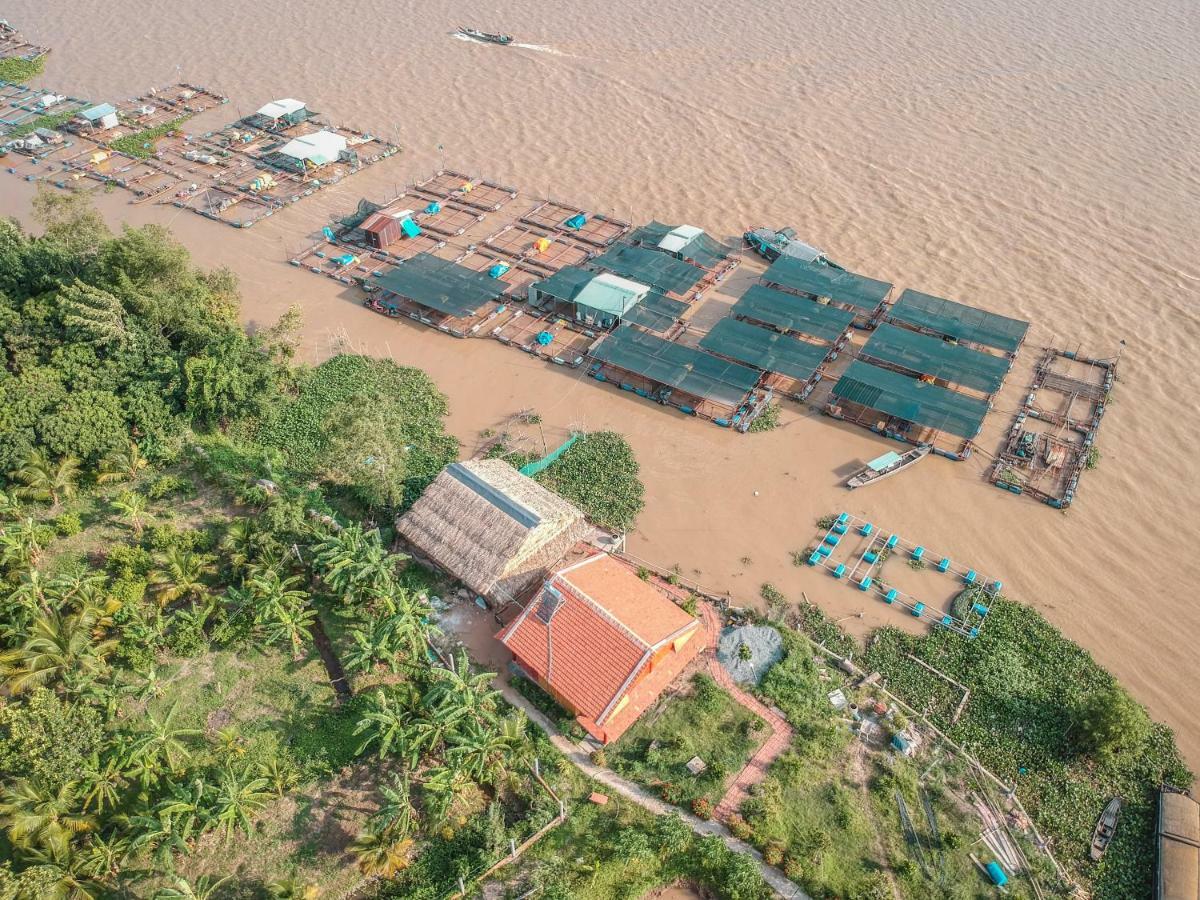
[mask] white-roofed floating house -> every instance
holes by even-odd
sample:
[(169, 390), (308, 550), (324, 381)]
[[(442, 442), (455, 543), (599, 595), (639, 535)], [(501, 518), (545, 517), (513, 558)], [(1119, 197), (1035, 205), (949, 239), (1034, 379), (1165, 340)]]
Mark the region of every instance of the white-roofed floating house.
[(292, 98), (285, 98), (268, 102), (243, 120), (246, 125), (270, 131), (283, 131), (307, 121), (315, 115), (308, 108), (304, 101)]

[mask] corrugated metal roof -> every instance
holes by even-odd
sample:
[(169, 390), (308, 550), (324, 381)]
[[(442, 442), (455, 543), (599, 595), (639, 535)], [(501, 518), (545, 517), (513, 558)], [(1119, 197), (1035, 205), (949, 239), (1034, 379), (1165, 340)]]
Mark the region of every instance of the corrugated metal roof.
[(84, 110), (80, 112), (80, 116), (90, 121), (94, 121), (117, 112), (116, 108), (112, 105), (108, 103), (102, 103)]
[(697, 237), (704, 233), (700, 227), (686, 225), (679, 225), (671, 231), (658, 242), (658, 247), (672, 253), (680, 253)]
[(283, 99), (272, 101), (257, 110), (257, 114), (269, 118), (278, 118), (296, 112), (305, 108), (306, 102), (291, 98)]
[(347, 149), (347, 140), (343, 136), (327, 130), (323, 130), (310, 134), (295, 138), (280, 148), (279, 152), (295, 159), (309, 161), (319, 166), (337, 160), (340, 153)]
[(576, 304), (615, 316), (623, 316), (650, 292), (649, 286), (609, 273), (602, 273), (594, 277), (580, 290), (575, 299)]

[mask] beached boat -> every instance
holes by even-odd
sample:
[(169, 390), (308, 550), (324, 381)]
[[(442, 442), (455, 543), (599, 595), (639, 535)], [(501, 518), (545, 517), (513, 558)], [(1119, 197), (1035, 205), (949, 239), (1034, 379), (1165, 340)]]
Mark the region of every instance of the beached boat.
[(922, 445), (902, 454), (891, 451), (869, 462), (865, 467), (850, 478), (847, 482), (848, 489), (855, 489), (875, 482), (895, 474), (923, 459), (931, 450), (930, 445)]
[(1106, 806), (1096, 826), (1091, 843), (1090, 856), (1093, 861), (1100, 861), (1114, 835), (1121, 806), (1121, 798), (1113, 797)]
[(506, 34), (483, 32), (475, 29), (459, 26), (458, 33), (474, 39), (504, 45), (512, 43), (513, 37)]

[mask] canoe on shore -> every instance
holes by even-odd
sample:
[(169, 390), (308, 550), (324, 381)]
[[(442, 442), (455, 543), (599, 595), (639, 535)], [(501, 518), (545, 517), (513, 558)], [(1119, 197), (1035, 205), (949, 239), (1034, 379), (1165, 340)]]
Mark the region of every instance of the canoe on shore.
[(1107, 804), (1096, 826), (1091, 842), (1090, 857), (1093, 861), (1100, 861), (1114, 835), (1121, 806), (1121, 798), (1114, 797)]
[(871, 461), (861, 470), (852, 476), (847, 482), (847, 488), (852, 489), (859, 488), (891, 476), (918, 462), (930, 453), (931, 447), (927, 445), (922, 445), (902, 454), (891, 451)]

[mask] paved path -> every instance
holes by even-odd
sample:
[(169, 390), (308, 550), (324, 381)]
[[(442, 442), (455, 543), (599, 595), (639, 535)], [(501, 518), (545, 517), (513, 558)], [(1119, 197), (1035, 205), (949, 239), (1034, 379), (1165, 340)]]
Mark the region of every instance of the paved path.
[(703, 603), (701, 610), (708, 635), (709, 647), (706, 661), (710, 675), (743, 706), (763, 719), (772, 728), (772, 733), (738, 775), (719, 802), (714, 813), (715, 817), (724, 821), (737, 812), (748, 796), (750, 789), (764, 779), (771, 764), (792, 744), (793, 732), (786, 719), (740, 688), (717, 659), (716, 650), (722, 627), (720, 616), (710, 603)]
[(558, 750), (586, 776), (657, 815), (678, 814), (697, 835), (716, 835), (733, 851), (749, 856), (756, 861), (764, 878), (779, 897), (798, 900), (811, 900), (804, 892), (778, 869), (765, 863), (760, 853), (748, 844), (733, 837), (721, 822), (702, 820), (668, 803), (610, 770), (593, 764), (588, 754), (558, 732), (552, 723), (510, 685), (505, 681), (498, 689), (508, 702), (524, 711), (527, 716), (545, 732)]

